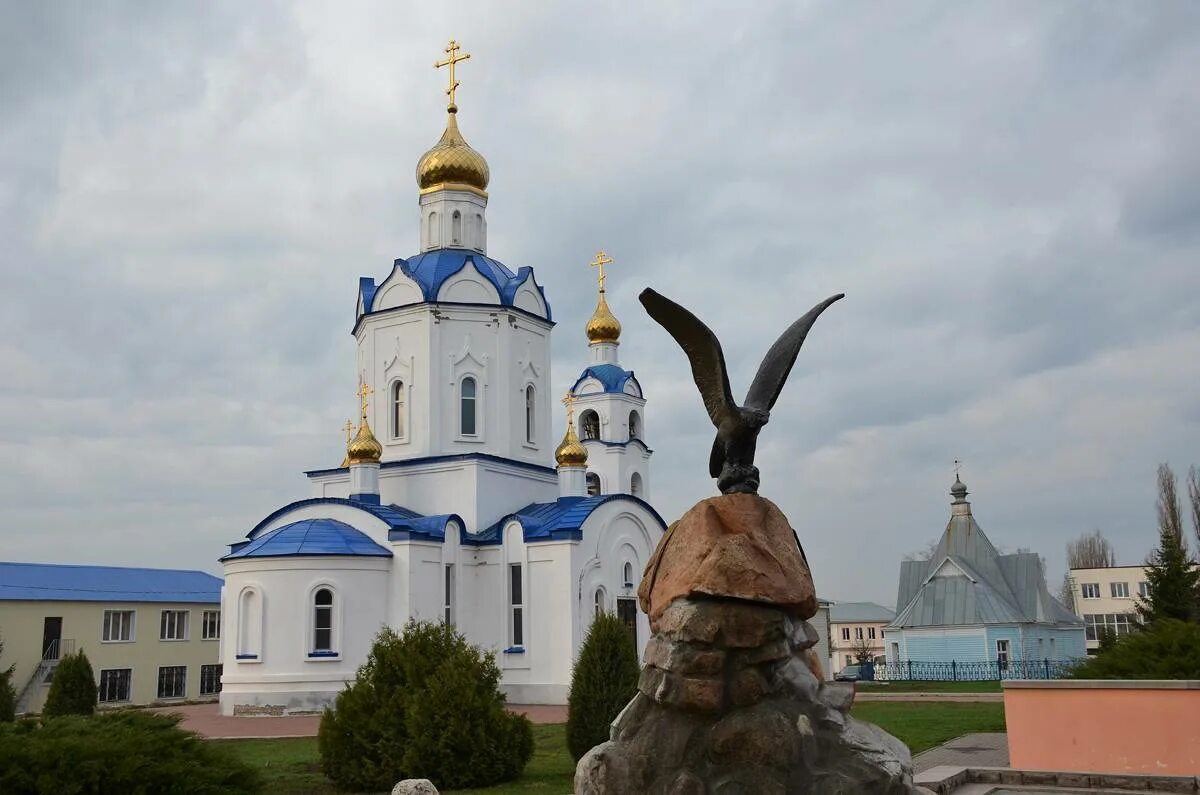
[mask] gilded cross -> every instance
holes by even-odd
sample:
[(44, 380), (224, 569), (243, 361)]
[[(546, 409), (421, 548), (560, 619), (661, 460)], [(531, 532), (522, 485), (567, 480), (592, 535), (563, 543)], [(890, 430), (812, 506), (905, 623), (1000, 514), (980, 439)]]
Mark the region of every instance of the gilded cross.
[(347, 445), (352, 440), (352, 436), (355, 428), (354, 424), (351, 420), (347, 420), (345, 424), (342, 429), (345, 431), (347, 438)]
[(599, 288), (602, 293), (605, 289), (605, 283), (604, 266), (613, 262), (613, 259), (606, 254), (603, 250), (599, 250), (594, 260), (588, 265), (598, 268), (598, 278)]
[(361, 406), (362, 420), (366, 420), (368, 413), (369, 397), (373, 392), (372, 388), (360, 378), (360, 386), (357, 393), (361, 399)]
[(448, 56), (445, 60), (435, 62), (435, 68), (449, 66), (449, 85), (445, 92), (449, 98), (448, 108), (456, 110), (455, 99), (455, 91), (460, 84), (455, 77), (455, 64), (468, 59), (472, 56), (468, 54), (459, 55), (460, 46), (458, 42), (452, 39), (444, 50)]
[(567, 410), (567, 422), (568, 426), (573, 426), (574, 410), (574, 404), (577, 400), (577, 398), (572, 392), (568, 391), (563, 398), (562, 401)]

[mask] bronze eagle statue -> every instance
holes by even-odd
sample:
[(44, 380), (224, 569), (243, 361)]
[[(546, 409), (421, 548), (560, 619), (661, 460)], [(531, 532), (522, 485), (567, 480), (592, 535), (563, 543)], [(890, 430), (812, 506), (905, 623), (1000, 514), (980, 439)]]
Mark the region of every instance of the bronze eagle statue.
[(759, 430), (768, 422), (770, 410), (777, 400), (809, 330), (821, 313), (845, 294), (837, 294), (818, 304), (789, 327), (767, 352), (749, 389), (743, 405), (737, 406), (732, 395), (722, 348), (715, 334), (691, 312), (648, 287), (640, 293), (639, 299), (650, 316), (667, 330), (685, 352), (690, 362), (693, 376), (711, 420), (717, 429), (709, 463), (710, 476), (718, 478), (718, 488), (723, 493), (758, 493), (759, 471), (753, 464)]

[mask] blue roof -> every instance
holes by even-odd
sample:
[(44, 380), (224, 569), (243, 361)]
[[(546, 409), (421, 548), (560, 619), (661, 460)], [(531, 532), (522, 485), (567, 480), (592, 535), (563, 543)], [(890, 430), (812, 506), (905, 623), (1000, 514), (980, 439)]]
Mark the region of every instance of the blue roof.
[(632, 379), (637, 387), (640, 395), (641, 389), (632, 371), (628, 371), (615, 364), (601, 364), (587, 367), (581, 374), (571, 389), (573, 393), (583, 381), (589, 378), (594, 378), (602, 384), (604, 393), (623, 393), (626, 383)]
[(219, 603), (222, 580), (205, 572), (189, 570), (0, 562), (0, 600), (139, 602)]
[[(396, 259), (393, 266), (420, 285), (424, 301), (436, 302), (441, 288), (445, 281), (465, 267), (469, 261), (497, 290), (502, 305), (512, 307), (518, 288), (528, 279), (533, 279), (533, 270), (529, 266), (521, 267), (515, 274), (501, 262), (474, 251), (456, 248), (441, 248), (419, 254), (407, 259)], [(374, 312), (374, 300), (378, 287), (370, 277), (361, 277), (359, 289), (364, 313)], [(547, 306), (547, 320), (552, 320), (549, 303), (546, 299), (543, 288), (532, 281)]]
[(582, 538), (581, 528), (590, 514), (601, 505), (612, 500), (625, 500), (635, 502), (650, 512), (665, 530), (666, 525), (659, 514), (649, 504), (637, 497), (625, 493), (583, 497), (563, 497), (548, 503), (532, 503), (505, 517), (479, 533), (464, 539), (464, 543), (479, 545), (501, 543), (503, 526), (512, 520), (516, 520), (522, 525), (524, 541), (529, 542), (561, 540), (578, 540)]
[(280, 527), (246, 541), (232, 545), (230, 554), (221, 560), (264, 557), (310, 556), (314, 555), (391, 557), (391, 551), (374, 542), (370, 537), (346, 523), (327, 518), (315, 518), (300, 520)]

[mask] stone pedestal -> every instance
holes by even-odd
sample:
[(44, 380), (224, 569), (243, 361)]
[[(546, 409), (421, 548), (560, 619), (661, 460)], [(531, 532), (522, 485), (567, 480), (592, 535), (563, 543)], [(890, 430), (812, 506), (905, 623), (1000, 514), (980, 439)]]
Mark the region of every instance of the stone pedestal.
[[(576, 766), (576, 795), (656, 794), (669, 795), (762, 795), (797, 793), (904, 795), (913, 792), (909, 749), (882, 730), (849, 716), (854, 686), (823, 682), (814, 650), (818, 637), (808, 620), (817, 608), (808, 569), (791, 528), (775, 506), (756, 495), (737, 494), (707, 500), (697, 505), (668, 531), (648, 567), (639, 594), (653, 625), (637, 694), (614, 722), (609, 741), (591, 750)], [(746, 561), (755, 561), (759, 569), (744, 569)]]

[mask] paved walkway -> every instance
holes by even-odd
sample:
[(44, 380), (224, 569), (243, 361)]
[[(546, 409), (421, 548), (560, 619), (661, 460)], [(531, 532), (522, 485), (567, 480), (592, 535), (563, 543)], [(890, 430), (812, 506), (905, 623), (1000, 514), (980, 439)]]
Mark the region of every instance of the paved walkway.
[(893, 693), (867, 692), (857, 691), (854, 702), (947, 702), (970, 703), (1003, 703), (1003, 693), (937, 693), (933, 692)]
[(916, 755), (913, 760), (914, 773), (920, 773), (941, 766), (960, 768), (969, 767), (1009, 767), (1007, 737), (1006, 733), (976, 733), (965, 735)]
[[(218, 704), (212, 703), (156, 708), (149, 711), (165, 714), (179, 714), (183, 716), (181, 727), (210, 739), (233, 739), (311, 737), (316, 736), (320, 720), (320, 715), (271, 717), (267, 716), (241, 717), (220, 716)], [(566, 721), (566, 707), (545, 705), (509, 705), (510, 710), (527, 716), (534, 724), (562, 723)]]

